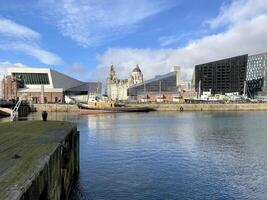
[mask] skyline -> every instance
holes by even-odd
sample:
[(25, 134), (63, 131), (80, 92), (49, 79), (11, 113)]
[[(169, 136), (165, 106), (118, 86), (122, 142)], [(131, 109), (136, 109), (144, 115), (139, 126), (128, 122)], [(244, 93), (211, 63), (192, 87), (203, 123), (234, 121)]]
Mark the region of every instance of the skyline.
[(182, 67), (183, 78), (188, 81), (192, 75), (192, 70), (195, 65), (214, 60), (237, 55), (259, 53), (267, 51), (267, 41), (266, 37), (267, 31), (263, 26), (267, 21), (267, 2), (263, 0), (210, 1), (206, 0), (196, 2), (192, 1), (158, 0), (152, 2), (147, 0), (129, 1), (115, 0), (112, 4), (105, 0), (99, 1), (45, 0), (21, 2), (17, 0), (7, 1), (1, 0), (0, 5), (0, 71), (5, 72), (7, 66), (50, 67), (84, 81), (105, 80), (110, 65), (114, 64), (119, 77), (127, 77), (136, 64), (139, 64), (146, 80), (156, 75), (168, 72), (172, 65), (178, 65)]

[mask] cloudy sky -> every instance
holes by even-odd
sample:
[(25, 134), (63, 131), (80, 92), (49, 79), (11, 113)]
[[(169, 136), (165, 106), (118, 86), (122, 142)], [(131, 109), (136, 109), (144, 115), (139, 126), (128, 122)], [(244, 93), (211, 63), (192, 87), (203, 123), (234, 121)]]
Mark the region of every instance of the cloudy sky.
[(152, 0), (29, 0), (25, 1), (17, 0), (0, 0), (0, 74), (4, 73), (8, 66), (50, 67), (85, 81), (92, 80), (104, 80), (107, 75), (107, 71), (110, 65), (114, 64), (118, 75), (122, 78), (127, 78), (136, 64), (140, 65), (146, 79), (169, 71), (171, 66), (178, 65), (182, 67), (183, 79), (191, 80), (193, 65), (222, 58), (244, 54), (253, 54), (267, 51), (267, 0)]

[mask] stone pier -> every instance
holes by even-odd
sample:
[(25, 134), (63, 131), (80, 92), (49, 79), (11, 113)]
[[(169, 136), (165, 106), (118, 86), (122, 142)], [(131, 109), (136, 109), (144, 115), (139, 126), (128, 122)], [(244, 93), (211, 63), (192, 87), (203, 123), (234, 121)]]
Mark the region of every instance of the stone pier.
[(35, 111), (40, 112), (44, 111), (53, 112), (79, 112), (79, 109), (77, 105), (75, 104), (34, 104), (32, 105)]
[(52, 200), (68, 199), (72, 186), (72, 184), (76, 176), (79, 172), (79, 134), (75, 125), (67, 122), (51, 121), (44, 122), (42, 121), (20, 121), (14, 122), (0, 123), (0, 199), (20, 199), (24, 200), (33, 199), (54, 199)]

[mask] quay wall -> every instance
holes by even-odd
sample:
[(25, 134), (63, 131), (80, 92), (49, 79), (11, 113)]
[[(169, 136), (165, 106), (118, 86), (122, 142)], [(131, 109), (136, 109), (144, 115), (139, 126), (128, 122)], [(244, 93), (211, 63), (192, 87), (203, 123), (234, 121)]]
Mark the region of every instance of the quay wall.
[(79, 112), (79, 109), (77, 105), (73, 104), (33, 104), (32, 106), (34, 111), (35, 109), (38, 112), (46, 111), (49, 112)]
[(254, 103), (246, 104), (248, 103), (236, 104), (173, 104), (158, 104), (154, 103), (156, 104), (151, 103), (153, 104), (130, 104), (130, 106), (148, 106), (156, 110), (157, 111), (267, 111), (267, 103)]
[(20, 200), (37, 199), (50, 199), (57, 200), (68, 199), (74, 182), (79, 172), (79, 133), (74, 129), (61, 143), (61, 144), (50, 156), (44, 166), (35, 178), (31, 183), (29, 188), (24, 192), (20, 199)]
[(79, 134), (76, 125), (68, 122), (56, 121), (19, 121), (17, 122), (12, 122), (0, 123), (0, 128), (2, 131), (0, 135), (1, 150), (0, 155), (0, 200), (5, 199), (19, 200), (40, 199), (63, 200), (68, 199), (72, 190), (73, 184), (79, 172)]
[[(148, 104), (128, 104), (128, 106), (148, 106), (155, 109), (157, 111), (178, 111), (182, 108), (183, 111), (267, 111), (267, 103), (250, 103), (228, 104), (190, 104), (168, 103), (150, 103)], [(35, 110), (39, 112), (45, 111), (52, 112), (79, 112), (79, 109), (77, 105), (65, 104), (33, 104), (34, 111)]]

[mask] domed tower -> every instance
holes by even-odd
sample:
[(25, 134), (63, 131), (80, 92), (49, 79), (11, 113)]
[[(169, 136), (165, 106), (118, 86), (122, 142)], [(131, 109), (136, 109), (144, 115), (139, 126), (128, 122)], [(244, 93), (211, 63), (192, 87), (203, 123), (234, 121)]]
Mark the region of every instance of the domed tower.
[(109, 73), (107, 78), (107, 82), (106, 93), (109, 98), (112, 98), (112, 88), (114, 87), (114, 83), (116, 86), (117, 80), (115, 70), (113, 65), (111, 65), (110, 68)]
[(109, 73), (109, 77), (108, 78), (109, 82), (115, 82), (116, 80), (116, 75), (115, 70), (113, 65), (111, 65)]
[(136, 84), (144, 82), (143, 81), (143, 75), (138, 65), (136, 65), (136, 66), (133, 70), (131, 75), (132, 83), (132, 84)]

